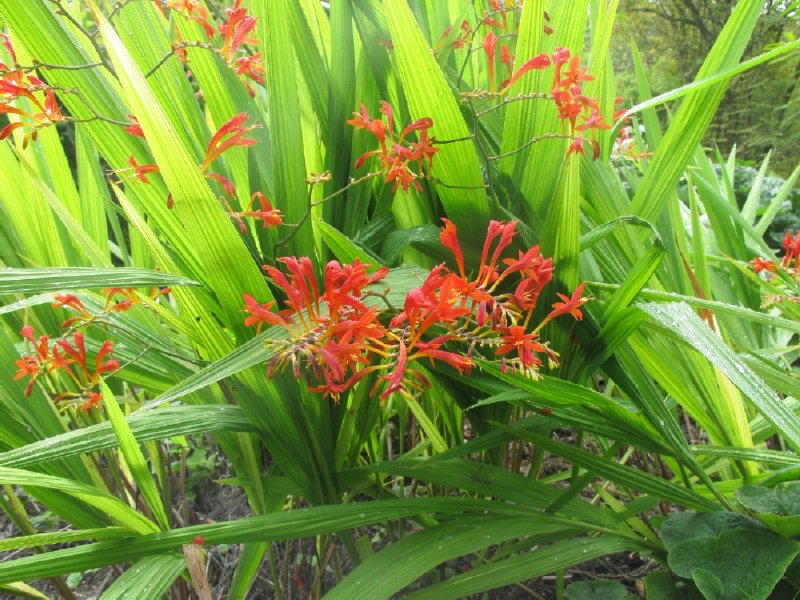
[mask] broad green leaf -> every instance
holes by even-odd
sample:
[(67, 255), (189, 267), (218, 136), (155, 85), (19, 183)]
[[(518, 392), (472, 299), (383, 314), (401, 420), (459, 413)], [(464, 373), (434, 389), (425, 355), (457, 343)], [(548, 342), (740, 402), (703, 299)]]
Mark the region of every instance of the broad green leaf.
[(632, 597), (628, 595), (627, 590), (623, 584), (617, 581), (610, 581), (601, 580), (597, 581), (582, 581), (573, 583), (567, 586), (565, 590), (565, 597), (569, 600), (627, 600)]
[(681, 543), (707, 537), (714, 538), (727, 531), (742, 530), (765, 531), (764, 527), (753, 519), (745, 515), (726, 511), (715, 511), (704, 513), (684, 512), (671, 514), (664, 522), (661, 527), (661, 535), (665, 548), (669, 551)]
[(717, 537), (703, 537), (680, 543), (669, 550), (668, 561), (671, 569), (679, 576), (693, 579), (703, 594), (711, 600), (733, 600), (737, 598), (768, 598), (771, 591), (783, 575), (785, 570), (800, 550), (800, 544), (779, 537), (770, 533), (747, 530), (724, 531)]

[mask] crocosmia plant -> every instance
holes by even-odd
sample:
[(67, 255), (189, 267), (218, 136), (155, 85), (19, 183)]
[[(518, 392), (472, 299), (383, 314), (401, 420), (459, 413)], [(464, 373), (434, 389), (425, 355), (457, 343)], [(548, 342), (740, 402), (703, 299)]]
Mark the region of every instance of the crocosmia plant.
[[(626, 1), (413, 0), (0, 0), (0, 532), (0, 595), (40, 598), (242, 599), (535, 598), (789, 598), (798, 596), (800, 411), (797, 403), (800, 233), (787, 233), (780, 249), (769, 245), (798, 173), (762, 203), (766, 161), (744, 199), (736, 183), (737, 157), (710, 151), (709, 127), (733, 77), (766, 64), (775, 78), (761, 95), (790, 113), (796, 85), (781, 99), (777, 82), (796, 65), (798, 3)], [(671, 19), (686, 9), (685, 28), (703, 26), (706, 51), (686, 50), (701, 66), (694, 81), (674, 81), (651, 66), (655, 54), (615, 42), (628, 17)]]

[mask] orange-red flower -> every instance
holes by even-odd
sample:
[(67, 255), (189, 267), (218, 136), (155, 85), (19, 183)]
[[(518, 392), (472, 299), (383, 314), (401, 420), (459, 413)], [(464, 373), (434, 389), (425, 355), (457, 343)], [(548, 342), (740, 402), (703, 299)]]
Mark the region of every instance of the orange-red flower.
[(124, 130), (132, 136), (145, 138), (142, 128), (137, 119), (134, 115), (129, 114), (128, 117), (130, 120), (130, 124)]
[(772, 273), (776, 273), (776, 266), (774, 261), (760, 257), (757, 257), (748, 263), (755, 273), (761, 273), (762, 271), (766, 271)]
[[(311, 390), (336, 397), (372, 373), (381, 374), (371, 389), (385, 399), (396, 393), (408, 395), (424, 389), (430, 382), (413, 363), (427, 358), (433, 366), (443, 362), (461, 374), (469, 374), (475, 363), (475, 355), (498, 359), (505, 370), (518, 370), (535, 378), (545, 356), (552, 367), (559, 357), (539, 336), (543, 325), (565, 313), (581, 320), (581, 307), (589, 299), (584, 297), (582, 283), (569, 298), (562, 294), (547, 317), (535, 327), (530, 323), (543, 288), (553, 279), (552, 259), (543, 257), (538, 246), (518, 251), (516, 257), (506, 255), (516, 236), (516, 223), (493, 221), (489, 224), (479, 263), (474, 271), (468, 270), (454, 223), (445, 219), (439, 240), (453, 253), (457, 272), (450, 271), (444, 264), (434, 267), (420, 286), (408, 292), (401, 310), (383, 325), (379, 308), (366, 303), (366, 288), (386, 276), (386, 268), (371, 274), (357, 259), (350, 265), (332, 261), (325, 267), (322, 288), (318, 285), (310, 259), (287, 257), (279, 259), (285, 270), (264, 266), (272, 281), (283, 291), (285, 310), (274, 313), (275, 302), (262, 304), (245, 294), (246, 326), (256, 325), (258, 332), (264, 324), (283, 327), (290, 335), (272, 340), (273, 354), (267, 373), (290, 366), (298, 379), (304, 371)], [(393, 120), (388, 108), (384, 113), (389, 124)]]
[(299, 378), (304, 370), (311, 389), (336, 398), (370, 372), (366, 366), (372, 353), (382, 349), (385, 330), (378, 320), (378, 309), (366, 307), (363, 301), (364, 288), (383, 278), (389, 270), (379, 269), (373, 273), (368, 272), (368, 265), (355, 261), (349, 265), (342, 265), (336, 261), (330, 261), (326, 267), (322, 290), (318, 284), (309, 258), (284, 257), (279, 259), (289, 275), (274, 266), (264, 266), (270, 278), (286, 295), (285, 309), (279, 313), (270, 312), (275, 303), (260, 304), (249, 295), (245, 295), (246, 326), (256, 325), (259, 331), (263, 324), (281, 326), (289, 332), (289, 339), (272, 340), (274, 356), (269, 365), (268, 374), (290, 365), (295, 376)]
[(212, 137), (208, 144), (203, 162), (200, 167), (201, 171), (205, 171), (223, 152), (233, 147), (239, 146), (246, 147), (254, 145), (257, 140), (245, 137), (245, 135), (256, 127), (255, 125), (244, 127), (244, 123), (250, 118), (246, 113), (240, 113), (222, 125)]
[[(434, 140), (428, 137), (428, 131), (433, 125), (432, 119), (425, 117), (412, 122), (402, 130), (397, 138), (392, 108), (386, 101), (380, 101), (380, 110), (385, 119), (372, 119), (363, 103), (359, 112), (353, 112), (354, 118), (346, 122), (352, 126), (369, 131), (379, 141), (379, 149), (366, 152), (356, 160), (354, 167), (359, 168), (371, 157), (377, 157), (381, 170), (386, 176), (386, 183), (394, 182), (393, 193), (401, 186), (406, 192), (413, 184), (418, 191), (423, 190), (418, 180), (424, 176), (424, 170), (430, 171), (433, 157), (439, 150), (433, 146)], [(418, 139), (417, 143), (406, 141), (407, 135), (418, 131)], [(416, 170), (412, 167), (416, 163)]]
[(251, 36), (256, 25), (257, 19), (247, 15), (247, 9), (241, 7), (241, 0), (236, 0), (233, 6), (225, 10), (227, 21), (219, 25), (219, 30), (223, 37), (223, 45), (221, 49), (221, 53), (223, 57), (229, 64), (234, 62), (239, 48), (242, 44), (256, 44), (256, 39)]
[[(237, 222), (239, 229), (242, 234), (246, 234), (247, 228), (242, 218), (252, 218), (258, 221), (261, 221), (264, 228), (280, 225), (283, 223), (282, 217), (279, 210), (273, 208), (262, 192), (255, 192), (251, 197), (249, 202), (244, 211), (237, 212), (229, 209), (228, 214)], [(255, 204), (256, 200), (260, 206), (260, 210)]]
[(199, 0), (167, 0), (165, 7), (178, 11), (185, 17), (193, 20), (201, 26), (209, 39), (213, 38), (215, 34), (215, 30), (209, 21), (209, 16), (208, 12), (204, 7), (200, 5)]
[(497, 46), (498, 38), (491, 30), (483, 39), (482, 46), (487, 58), (488, 67), (489, 87), (490, 91), (494, 93), (494, 86), (495, 80), (494, 75), (496, 44)]

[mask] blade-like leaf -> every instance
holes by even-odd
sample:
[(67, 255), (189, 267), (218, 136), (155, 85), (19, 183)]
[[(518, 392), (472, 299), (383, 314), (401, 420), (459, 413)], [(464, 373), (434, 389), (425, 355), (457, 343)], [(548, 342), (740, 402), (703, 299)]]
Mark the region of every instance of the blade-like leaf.
[(123, 288), (154, 287), (180, 285), (195, 286), (200, 284), (187, 278), (144, 269), (128, 268), (104, 269), (82, 268), (65, 268), (23, 269), (0, 269), (0, 294), (22, 293), (29, 294), (56, 291), (118, 287)]

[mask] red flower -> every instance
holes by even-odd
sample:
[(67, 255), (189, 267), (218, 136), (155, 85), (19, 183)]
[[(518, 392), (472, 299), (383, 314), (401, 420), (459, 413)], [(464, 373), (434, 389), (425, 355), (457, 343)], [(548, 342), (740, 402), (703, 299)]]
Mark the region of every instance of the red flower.
[(205, 173), (205, 177), (212, 179), (218, 182), (222, 188), (225, 194), (231, 198), (234, 198), (236, 195), (236, 190), (234, 184), (229, 180), (225, 177), (217, 173), (209, 172)]
[[(273, 209), (266, 197), (260, 192), (255, 192), (251, 197), (249, 202), (244, 211), (228, 213), (238, 221), (241, 233), (245, 234), (247, 230), (241, 218), (252, 218), (261, 222), (264, 228), (280, 225), (283, 223), (281, 214), (279, 210)], [(253, 208), (256, 201), (260, 204), (260, 208)]]
[(582, 296), (585, 284), (581, 283), (575, 290), (572, 296), (568, 297), (560, 293), (556, 294), (561, 298), (561, 302), (557, 302), (553, 304), (553, 310), (545, 319), (544, 323), (563, 314), (571, 314), (577, 320), (582, 320), (583, 314), (579, 308), (589, 300)]
[(771, 273), (776, 273), (776, 266), (774, 261), (757, 257), (748, 263), (755, 273), (759, 273), (763, 271), (767, 271)]
[(139, 123), (137, 118), (133, 115), (128, 115), (131, 122), (124, 130), (131, 135), (137, 137), (145, 137), (142, 129)]
[(71, 361), (61, 356), (54, 346), (52, 354), (48, 336), (44, 335), (37, 340), (34, 336), (32, 327), (25, 325), (21, 330), (21, 335), (34, 347), (35, 355), (25, 355), (20, 359), (15, 361), (18, 370), (12, 379), (17, 380), (27, 376), (31, 377), (24, 391), (26, 397), (32, 393), (33, 386), (37, 378), (56, 369), (64, 369), (69, 372), (68, 366)]
[(487, 58), (488, 66), (489, 88), (491, 92), (494, 92), (494, 63), (496, 46), (498, 39), (494, 32), (490, 31), (485, 37), (482, 43), (483, 48)]
[(331, 260), (326, 267), (322, 294), (314, 276), (313, 267), (308, 257), (284, 257), (279, 259), (288, 272), (288, 277), (280, 270), (271, 266), (263, 267), (270, 277), (283, 291), (287, 297), (285, 304), (287, 308), (276, 315), (268, 310), (272, 305), (262, 305), (245, 295), (246, 309), (250, 314), (245, 323), (249, 325), (265, 322), (284, 327), (290, 334), (289, 339), (273, 339), (274, 357), (269, 366), (268, 374), (291, 364), (295, 376), (299, 378), (303, 365), (312, 390), (337, 397), (374, 369), (366, 366), (372, 353), (377, 350), (383, 353), (385, 330), (378, 320), (378, 311), (365, 305), (363, 301), (364, 287), (376, 282), (385, 276), (388, 270), (380, 269), (373, 273), (367, 271), (368, 266), (357, 261), (347, 266)]
[(81, 410), (86, 411), (90, 410), (91, 408), (98, 407), (102, 406), (102, 394), (95, 392), (90, 392), (87, 399), (80, 407)]
[(241, 113), (233, 117), (219, 128), (217, 132), (213, 135), (207, 146), (204, 160), (199, 170), (205, 171), (222, 153), (231, 148), (237, 146), (247, 147), (255, 144), (257, 140), (250, 138), (243, 137), (250, 131), (255, 128), (255, 124), (244, 128), (243, 125), (249, 118), (246, 113)]
[[(237, 74), (245, 76), (264, 86), (264, 78), (265, 68), (263, 62), (263, 53), (259, 52), (258, 53), (237, 58), (234, 62)], [(250, 90), (252, 97), (254, 92)]]
[(510, 88), (522, 75), (531, 70), (537, 70), (544, 69), (550, 66), (551, 62), (550, 57), (546, 54), (540, 54), (528, 60), (507, 80), (500, 84), (500, 89), (504, 91)]
[(443, 246), (452, 252), (454, 257), (460, 274), (465, 278), (464, 262), (463, 253), (458, 240), (456, 226), (450, 220), (443, 218), (442, 220), (445, 224), (439, 235), (440, 240)]
[[(359, 168), (372, 156), (377, 156), (382, 171), (386, 176), (386, 183), (395, 182), (393, 193), (401, 186), (406, 192), (413, 184), (418, 191), (423, 190), (417, 179), (423, 177), (423, 166), (430, 170), (433, 156), (439, 150), (433, 146), (433, 140), (428, 137), (428, 131), (433, 125), (431, 118), (421, 118), (406, 126), (395, 140), (395, 125), (392, 108), (387, 102), (381, 100), (379, 109), (386, 119), (371, 119), (363, 103), (359, 113), (353, 113), (354, 118), (346, 122), (358, 129), (365, 129), (375, 136), (379, 143), (380, 148), (366, 152), (356, 160), (354, 167)], [(418, 132), (418, 143), (406, 142), (406, 137), (413, 132)], [(412, 163), (416, 163), (416, 171), (412, 167)]]
[[(119, 363), (114, 359), (105, 360), (106, 356), (113, 352), (113, 342), (109, 340), (104, 341), (97, 353), (93, 370), (90, 370), (87, 364), (87, 360), (84, 337), (82, 333), (77, 332), (73, 334), (73, 342), (71, 343), (65, 339), (56, 340), (56, 343), (71, 359), (74, 364), (77, 364), (86, 386), (91, 387), (99, 383), (101, 375), (105, 373), (110, 373), (119, 369)], [(77, 379), (73, 374), (73, 378), (79, 383)]]
[(225, 13), (228, 19), (219, 26), (219, 30), (223, 37), (223, 45), (220, 51), (226, 62), (231, 63), (242, 44), (254, 44), (258, 42), (251, 35), (255, 27), (257, 19), (251, 16), (247, 16), (247, 9), (241, 7), (241, 0), (236, 0), (233, 7), (226, 9)]
[(793, 236), (788, 230), (786, 233), (782, 244), (785, 254), (781, 262), (782, 266), (789, 267), (794, 261), (794, 268), (797, 269), (800, 262), (800, 230)]
[[(119, 169), (112, 172), (118, 175), (126, 175), (126, 179), (129, 179), (127, 175), (129, 172), (133, 179), (140, 181), (146, 184), (151, 183), (146, 175), (159, 172), (159, 167), (154, 164), (149, 164), (139, 165), (134, 156), (135, 155), (130, 155), (127, 162), (132, 166), (129, 168)], [(124, 178), (120, 178), (119, 181), (122, 182)]]
[(199, 0), (167, 0), (165, 7), (173, 9), (181, 13), (184, 17), (192, 19), (202, 27), (209, 39), (214, 37), (215, 31), (213, 27), (209, 22), (209, 15), (206, 9), (199, 4)]
[(259, 304), (253, 297), (246, 293), (242, 293), (245, 304), (244, 312), (247, 312), (249, 316), (245, 319), (244, 324), (248, 327), (256, 325), (256, 332), (260, 333), (263, 325), (266, 324), (271, 326), (276, 325), (286, 326), (288, 323), (286, 319), (278, 314), (270, 310), (275, 304), (275, 302), (269, 302), (265, 304)]
[(539, 336), (535, 333), (526, 333), (525, 328), (521, 326), (516, 325), (502, 330), (501, 334), (503, 343), (496, 350), (496, 355), (503, 355), (512, 352), (516, 352), (517, 359), (525, 370), (542, 366), (542, 362), (535, 354), (547, 352), (547, 347), (537, 341)]

